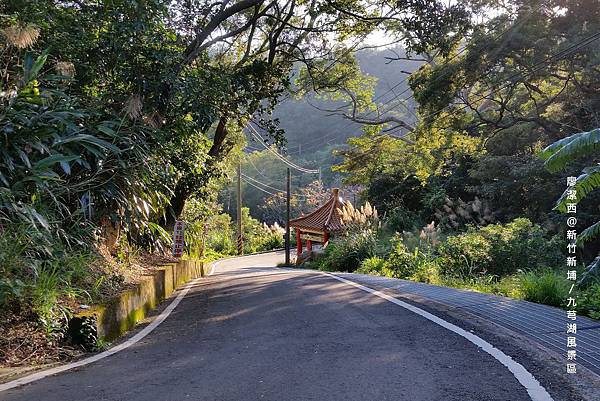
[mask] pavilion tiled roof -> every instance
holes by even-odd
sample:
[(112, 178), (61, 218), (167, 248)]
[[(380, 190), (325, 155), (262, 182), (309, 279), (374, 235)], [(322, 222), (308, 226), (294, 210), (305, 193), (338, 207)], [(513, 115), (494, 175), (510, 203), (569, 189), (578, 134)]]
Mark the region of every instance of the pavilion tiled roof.
[(312, 212), (304, 216), (291, 220), (290, 221), (290, 227), (297, 228), (301, 230), (309, 230), (323, 232), (334, 232), (343, 228), (338, 210), (342, 208), (343, 204), (339, 196), (339, 188), (334, 188), (332, 192), (332, 197), (324, 204)]

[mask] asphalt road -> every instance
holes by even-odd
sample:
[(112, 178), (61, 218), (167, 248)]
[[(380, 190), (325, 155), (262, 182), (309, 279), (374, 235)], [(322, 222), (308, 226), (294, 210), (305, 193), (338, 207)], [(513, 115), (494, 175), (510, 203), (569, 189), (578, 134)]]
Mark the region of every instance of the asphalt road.
[(96, 401), (263, 400), (332, 400), (489, 401), (493, 400), (510, 401), (530, 400), (528, 394), (506, 367), (465, 339), (403, 308), (327, 276), (308, 272), (281, 270), (272, 268), (281, 257), (270, 254), (220, 262), (214, 275), (198, 282), (165, 321), (140, 342), (116, 354), (86, 366), (0, 393), (0, 401)]

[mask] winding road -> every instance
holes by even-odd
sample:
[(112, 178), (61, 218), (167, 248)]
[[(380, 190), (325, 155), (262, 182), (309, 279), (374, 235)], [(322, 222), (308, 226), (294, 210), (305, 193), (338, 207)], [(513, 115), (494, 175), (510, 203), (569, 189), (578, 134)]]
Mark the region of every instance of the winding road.
[(274, 268), (283, 256), (279, 253), (231, 259), (218, 262), (212, 276), (196, 281), (169, 316), (146, 337), (119, 352), (90, 364), (30, 383), (24, 386), (0, 392), (1, 401), (92, 401), (267, 400), (352, 400), (469, 401), (515, 401), (535, 399), (513, 372), (492, 355), (464, 337), (412, 311), (334, 277), (310, 271)]

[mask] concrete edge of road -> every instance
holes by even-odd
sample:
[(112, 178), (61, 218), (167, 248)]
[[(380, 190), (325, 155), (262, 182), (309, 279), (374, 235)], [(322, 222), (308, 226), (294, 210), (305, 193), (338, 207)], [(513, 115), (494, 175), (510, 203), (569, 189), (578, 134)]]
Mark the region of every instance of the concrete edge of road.
[[(177, 295), (165, 309), (159, 314), (145, 327), (139, 332), (130, 338), (121, 343), (102, 352), (79, 360), (37, 371), (35, 373), (27, 374), (22, 377), (2, 383), (0, 383), (0, 392), (14, 388), (66, 371), (93, 363), (130, 347), (138, 342), (149, 334), (165, 320), (178, 305), (192, 287), (205, 276), (191, 280), (178, 290)], [(274, 252), (280, 252), (284, 249), (276, 249), (272, 250), (239, 256), (232, 256), (219, 259), (208, 263), (210, 266), (207, 276), (212, 275), (216, 266), (220, 263), (235, 258), (244, 258)]]
[[(145, 327), (138, 333), (123, 342), (100, 353), (72, 362), (64, 364), (54, 365), (46, 369), (39, 370), (33, 369), (35, 372), (0, 384), (0, 392), (14, 388), (66, 371), (93, 363), (128, 348), (138, 342), (153, 331), (157, 327), (166, 319), (181, 301), (192, 287), (205, 276), (201, 276), (191, 280), (179, 289), (176, 296), (166, 308), (159, 314)], [(215, 266), (222, 262), (236, 258), (244, 258), (269, 253), (282, 251), (285, 249), (275, 249), (267, 251), (238, 256), (230, 256), (209, 262), (210, 267), (206, 276), (213, 275)]]

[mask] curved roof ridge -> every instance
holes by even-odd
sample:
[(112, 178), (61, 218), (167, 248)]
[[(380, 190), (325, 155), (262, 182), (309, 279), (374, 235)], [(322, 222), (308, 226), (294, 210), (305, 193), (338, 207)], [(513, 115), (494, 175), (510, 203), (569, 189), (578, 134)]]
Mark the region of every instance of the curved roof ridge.
[(337, 208), (339, 201), (339, 191), (336, 187), (333, 191), (333, 195), (332, 198), (333, 204), (330, 211), (327, 219), (324, 225), (327, 229), (335, 212), (337, 212)]
[(309, 230), (311, 229), (321, 231), (335, 231), (341, 229), (341, 224), (337, 210), (340, 203), (339, 198), (339, 189), (334, 187), (331, 198), (315, 210), (306, 215), (290, 220), (290, 226)]
[(330, 199), (313, 211), (309, 213), (306, 215), (301, 216), (297, 218), (293, 219), (290, 220), (290, 223), (297, 221), (303, 220), (315, 215), (316, 214), (327, 207), (332, 200), (331, 197)]

